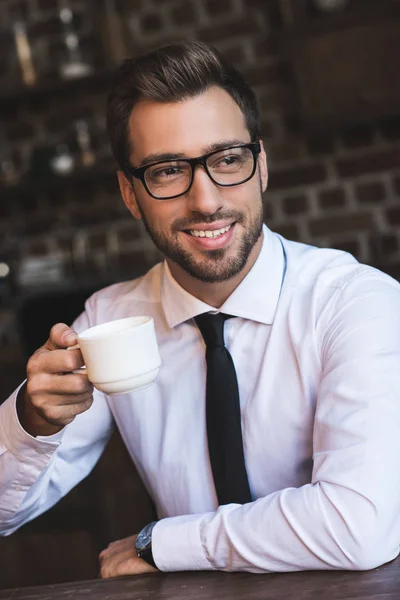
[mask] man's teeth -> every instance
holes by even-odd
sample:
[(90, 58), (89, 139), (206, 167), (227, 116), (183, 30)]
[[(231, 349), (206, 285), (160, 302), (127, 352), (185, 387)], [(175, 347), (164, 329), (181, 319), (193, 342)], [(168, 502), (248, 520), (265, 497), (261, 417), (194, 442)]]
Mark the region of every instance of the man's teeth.
[(221, 235), (226, 232), (230, 229), (232, 225), (220, 229), (203, 231), (205, 230), (190, 230), (190, 234), (193, 236), (198, 237), (202, 237), (215, 238)]

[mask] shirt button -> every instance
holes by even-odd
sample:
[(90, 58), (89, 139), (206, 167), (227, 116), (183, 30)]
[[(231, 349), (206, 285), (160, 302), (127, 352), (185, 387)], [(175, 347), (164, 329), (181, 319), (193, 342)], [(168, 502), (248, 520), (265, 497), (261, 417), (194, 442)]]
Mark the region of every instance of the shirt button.
[(47, 450), (43, 448), (35, 448), (36, 453), (41, 455), (45, 454)]

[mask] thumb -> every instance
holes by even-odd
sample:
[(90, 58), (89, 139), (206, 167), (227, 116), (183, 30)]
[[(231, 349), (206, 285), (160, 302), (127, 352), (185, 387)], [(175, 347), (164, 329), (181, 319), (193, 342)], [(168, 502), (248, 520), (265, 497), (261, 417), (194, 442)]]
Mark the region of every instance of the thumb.
[(76, 332), (67, 325), (63, 323), (56, 323), (52, 328), (50, 332), (49, 337), (44, 347), (49, 350), (62, 349), (72, 346), (77, 343), (77, 336)]

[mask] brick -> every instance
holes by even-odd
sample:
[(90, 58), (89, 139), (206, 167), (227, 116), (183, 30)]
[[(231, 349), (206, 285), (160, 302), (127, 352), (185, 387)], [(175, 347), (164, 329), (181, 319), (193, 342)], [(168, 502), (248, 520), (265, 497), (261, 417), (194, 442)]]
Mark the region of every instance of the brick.
[(385, 199), (385, 190), (384, 186), (381, 182), (377, 181), (376, 182), (372, 182), (360, 184), (355, 186), (355, 191), (357, 199), (360, 203), (365, 204), (374, 203), (378, 203)]
[(260, 111), (265, 112), (273, 110), (291, 110), (294, 105), (294, 98), (287, 87), (283, 85), (270, 85), (267, 90), (258, 93), (258, 100)]
[(373, 131), (368, 127), (355, 127), (346, 129), (342, 134), (342, 140), (345, 146), (351, 149), (361, 147), (369, 146), (373, 141)]
[(119, 265), (122, 269), (127, 275), (131, 274), (136, 276), (138, 271), (143, 271), (147, 270), (149, 263), (148, 257), (144, 249), (139, 251), (135, 250), (124, 251), (119, 254), (117, 259)]
[(214, 43), (217, 40), (232, 38), (239, 35), (250, 35), (254, 36), (260, 29), (260, 24), (255, 18), (250, 15), (246, 16), (246, 17), (226, 19), (223, 23), (216, 22), (208, 26), (199, 28), (198, 33), (198, 37), (201, 41)]
[(394, 206), (387, 208), (385, 212), (387, 219), (388, 224), (393, 225), (400, 225), (400, 206)]
[(280, 57), (279, 49), (275, 38), (271, 37), (273, 36), (267, 37), (264, 36), (259, 39), (253, 41), (254, 54), (257, 58), (257, 56), (261, 56), (270, 58), (275, 57), (277, 58)]
[(233, 0), (217, 0), (219, 1), (211, 0), (205, 0), (204, 6), (208, 13), (212, 16), (219, 16), (223, 14), (231, 14), (235, 11), (235, 6)]
[(196, 23), (198, 18), (194, 5), (182, 0), (183, 1), (173, 7), (170, 12), (170, 16), (173, 21), (177, 26), (186, 25), (191, 25)]
[(385, 261), (386, 262), (376, 264), (375, 266), (385, 273), (389, 275), (398, 281), (400, 281), (400, 261), (396, 260), (398, 261), (391, 262)]
[(73, 238), (70, 236), (57, 236), (56, 242), (58, 247), (61, 251), (66, 252), (72, 255), (74, 243), (73, 245)]
[(290, 169), (276, 170), (270, 172), (269, 188), (274, 190), (287, 188), (302, 185), (306, 185), (326, 180), (326, 170), (323, 165), (315, 163), (310, 165), (291, 168)]
[(136, 222), (132, 220), (129, 224), (127, 224), (117, 231), (118, 241), (122, 246), (138, 239), (139, 235), (139, 228)]
[[(246, 52), (243, 45), (240, 41), (234, 41), (231, 43), (224, 43), (222, 48), (220, 48), (222, 55), (224, 56), (231, 62), (236, 66), (245, 63), (247, 59)], [(215, 44), (217, 48), (219, 44)]]
[(373, 214), (369, 212), (357, 212), (359, 213), (348, 214), (341, 216), (332, 216), (309, 220), (309, 226), (310, 234), (318, 236), (339, 233), (362, 231), (370, 229), (373, 223)]
[(400, 148), (385, 151), (369, 153), (366, 155), (360, 155), (354, 158), (338, 160), (336, 163), (340, 176), (345, 177), (351, 177), (363, 174), (367, 174), (373, 172), (378, 172), (400, 167)]
[(268, 145), (267, 143), (267, 148), (268, 156), (273, 160), (274, 164), (287, 161), (292, 161), (299, 158), (302, 154), (302, 148), (300, 142), (298, 140), (290, 141)]
[(102, 189), (105, 193), (111, 197), (114, 196), (118, 196), (118, 198), (120, 193), (119, 190), (119, 186), (117, 177), (115, 173), (110, 173), (109, 176), (105, 177), (102, 181)]
[(160, 16), (156, 11), (152, 13), (148, 13), (140, 17), (140, 22), (142, 31), (146, 33), (152, 33), (150, 34), (156, 33), (160, 31), (164, 28), (164, 23)]
[(100, 250), (105, 250), (107, 243), (106, 233), (102, 231), (98, 231), (94, 232), (86, 234), (87, 245), (89, 252), (93, 250), (93, 251)]
[(295, 196), (291, 196), (284, 198), (282, 203), (284, 212), (288, 215), (294, 215), (304, 213), (308, 210), (308, 198), (304, 195), (297, 195)]
[(400, 177), (395, 177), (393, 183), (394, 189), (396, 194), (400, 196)]
[(284, 25), (282, 17), (282, 14), (279, 2), (267, 2), (264, 0), (250, 0), (249, 4), (256, 3), (262, 8), (266, 11), (268, 19), (268, 23), (271, 29), (275, 31), (281, 29)]
[(371, 254), (375, 260), (381, 261), (397, 252), (399, 248), (398, 239), (395, 233), (373, 233), (369, 238), (369, 245)]
[(278, 5), (279, 3), (274, 0), (270, 1), (266, 0), (244, 0), (246, 10), (256, 9), (260, 12), (264, 13), (268, 22), (269, 28), (275, 31), (281, 28), (283, 24), (280, 9)]
[(379, 126), (382, 136), (386, 139), (390, 141), (400, 140), (400, 116), (393, 116), (385, 119), (380, 122)]
[(261, 122), (260, 126), (261, 130), (261, 137), (265, 139), (270, 138), (272, 138), (273, 134), (273, 126), (270, 120), (267, 119), (262, 117), (262, 114), (261, 116)]
[(300, 240), (300, 235), (299, 230), (297, 225), (293, 223), (287, 223), (283, 224), (279, 224), (274, 227), (274, 231), (280, 234), (287, 239), (296, 241)]
[(309, 154), (313, 156), (317, 156), (325, 154), (329, 154), (333, 153), (334, 149), (334, 141), (332, 136), (326, 135), (316, 135), (308, 137), (306, 143), (307, 149)]
[(325, 209), (338, 208), (343, 207), (346, 203), (346, 194), (344, 189), (340, 188), (332, 188), (321, 191), (318, 196), (318, 201), (320, 208)]
[(282, 61), (276, 61), (278, 62), (267, 65), (255, 65), (247, 69), (243, 69), (243, 73), (246, 80), (251, 86), (262, 85), (274, 83), (286, 82), (288, 79), (287, 69)]
[(351, 254), (357, 258), (360, 254), (360, 244), (358, 239), (354, 238), (350, 238), (346, 239), (336, 240), (331, 240), (329, 246), (336, 249), (342, 250)]
[(100, 217), (100, 212), (95, 210), (93, 206), (89, 205), (90, 206), (77, 206), (73, 207), (70, 211), (70, 219), (71, 225), (76, 226), (89, 226), (102, 221)]
[(265, 194), (263, 196), (263, 205), (264, 221), (268, 224), (274, 217), (274, 209), (273, 202), (269, 199), (268, 194), (268, 189)]

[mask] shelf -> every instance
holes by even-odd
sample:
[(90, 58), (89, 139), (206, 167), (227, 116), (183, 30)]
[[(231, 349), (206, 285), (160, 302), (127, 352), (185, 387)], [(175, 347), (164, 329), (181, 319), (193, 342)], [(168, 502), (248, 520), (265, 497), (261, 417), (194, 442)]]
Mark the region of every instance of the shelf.
[(110, 69), (99, 72), (83, 77), (78, 77), (71, 79), (63, 79), (55, 77), (41, 81), (34, 86), (27, 86), (21, 83), (20, 85), (11, 85), (7, 86), (7, 83), (2, 83), (0, 94), (0, 105), (2, 108), (8, 105), (12, 105), (23, 102), (29, 103), (36, 100), (49, 96), (72, 93), (77, 90), (87, 89), (89, 90), (103, 88), (108, 90), (112, 82), (115, 71)]

